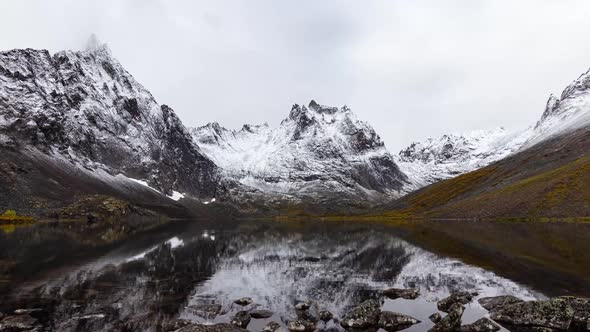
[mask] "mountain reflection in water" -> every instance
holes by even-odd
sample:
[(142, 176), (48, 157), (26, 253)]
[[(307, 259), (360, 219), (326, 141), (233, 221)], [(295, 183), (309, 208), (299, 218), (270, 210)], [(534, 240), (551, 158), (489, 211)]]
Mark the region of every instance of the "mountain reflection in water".
[[(194, 223), (153, 242), (141, 241), (115, 249), (84, 264), (66, 269), (13, 290), (7, 296), (10, 300), (2, 304), (4, 310), (34, 306), (46, 308), (51, 314), (55, 329), (68, 330), (68, 319), (80, 314), (101, 313), (106, 317), (94, 329), (103, 330), (156, 330), (160, 321), (176, 317), (201, 322), (226, 322), (237, 309), (234, 300), (243, 297), (251, 297), (260, 308), (274, 311), (273, 319), (284, 323), (295, 316), (294, 304), (302, 300), (313, 300), (320, 309), (331, 310), (338, 318), (350, 307), (366, 299), (378, 297), (383, 289), (394, 287), (417, 287), (421, 289), (421, 297), (415, 301), (387, 300), (384, 308), (412, 315), (426, 323), (412, 328), (417, 331), (432, 326), (426, 317), (436, 311), (435, 301), (456, 290), (479, 292), (480, 296), (513, 295), (525, 299), (544, 298), (542, 293), (478, 267), (467, 265), (456, 259), (437, 255), (409, 243), (387, 227), (357, 224), (247, 222)], [(206, 317), (195, 310), (200, 304), (221, 304), (221, 317)], [(467, 307), (464, 323), (472, 322), (486, 313), (474, 302)], [(259, 330), (268, 320), (252, 320), (249, 330)]]

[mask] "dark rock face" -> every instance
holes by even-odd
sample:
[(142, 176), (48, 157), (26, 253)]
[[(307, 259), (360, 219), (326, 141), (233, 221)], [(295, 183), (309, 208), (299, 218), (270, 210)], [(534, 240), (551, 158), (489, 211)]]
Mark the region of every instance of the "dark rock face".
[(217, 167), (207, 158), (200, 153), (187, 130), (169, 107), (159, 105), (148, 91), (142, 86), (114, 59), (106, 46), (102, 45), (93, 49), (79, 52), (65, 51), (51, 56), (48, 51), (27, 49), (0, 52), (0, 79), (3, 83), (0, 87), (0, 133), (2, 142), (10, 142), (16, 149), (31, 145), (51, 156), (58, 155), (89, 169), (103, 169), (112, 174), (122, 173), (135, 178), (146, 179), (152, 187), (169, 194), (174, 190), (200, 196), (212, 196), (218, 188)]
[(340, 323), (342, 327), (346, 328), (355, 329), (364, 329), (378, 326), (381, 310), (380, 311), (381, 303), (376, 300), (368, 300), (353, 308), (347, 313), (345, 314)]
[(437, 304), (437, 308), (441, 311), (445, 312), (449, 312), (450, 308), (457, 303), (463, 305), (468, 303), (472, 301), (473, 297), (471, 293), (463, 291), (457, 292), (452, 294), (446, 298), (441, 300)]
[(220, 323), (222, 324), (209, 325), (193, 324), (183, 327), (175, 332), (247, 332), (247, 330), (230, 324)]
[(389, 332), (398, 331), (405, 329), (415, 324), (421, 323), (420, 321), (410, 316), (393, 312), (383, 311), (380, 316), (378, 323), (379, 327)]
[(330, 311), (324, 310), (323, 310), (319, 312), (319, 319), (325, 322), (326, 322), (330, 321), (333, 317), (333, 315)]
[(316, 327), (314, 323), (306, 320), (305, 320), (298, 319), (293, 321), (289, 322), (287, 327), (290, 332), (310, 332), (314, 331)]
[(221, 305), (217, 304), (210, 304), (202, 303), (204, 304), (199, 304), (191, 306), (189, 308), (194, 314), (200, 317), (207, 319), (212, 319), (216, 317), (216, 316), (220, 314), (222, 308)]
[(257, 310), (252, 310), (249, 312), (251, 317), (255, 319), (259, 319), (270, 318), (273, 314), (273, 312), (268, 310), (256, 309)]
[(487, 297), (478, 299), (479, 304), (488, 311), (492, 311), (498, 308), (501, 308), (508, 305), (522, 302), (524, 301), (514, 296), (508, 295), (503, 295), (505, 296)]
[(431, 315), (430, 314), (429, 318), (432, 322), (436, 324), (436, 323), (441, 322), (439, 321), (443, 318), (442, 317), (439, 313), (435, 313)]
[(489, 319), (487, 318), (480, 318), (482, 319), (478, 319), (476, 322), (467, 325), (461, 326), (460, 331), (463, 332), (494, 332), (500, 330), (500, 327)]
[(461, 319), (464, 311), (464, 307), (458, 303), (454, 303), (448, 310), (448, 314), (432, 327), (428, 332), (449, 332), (454, 331), (460, 328), (461, 324)]
[(301, 301), (303, 302), (299, 302), (295, 305), (295, 309), (298, 310), (308, 310), (311, 306), (311, 302), (309, 301)]
[(590, 300), (570, 297), (561, 297), (543, 301), (532, 301), (517, 303), (498, 308), (490, 314), (492, 319), (503, 324), (519, 327), (530, 327), (563, 330), (567, 330), (571, 328), (587, 328), (588, 319), (590, 316)]
[(282, 332), (283, 330), (280, 324), (274, 321), (270, 321), (261, 331), (262, 332)]
[(238, 311), (231, 320), (231, 324), (241, 328), (247, 328), (247, 327), (251, 320), (251, 318), (250, 314), (246, 311)]
[(168, 321), (162, 322), (160, 327), (162, 332), (170, 332), (178, 330), (184, 327), (192, 324), (191, 322), (186, 320), (180, 319), (175, 319)]
[(245, 306), (250, 304), (254, 302), (253, 301), (252, 298), (248, 297), (242, 297), (244, 298), (237, 299), (233, 302), (235, 303), (242, 306)]
[(400, 298), (412, 300), (417, 298), (420, 294), (419, 289), (414, 288), (406, 289), (400, 289), (392, 288), (384, 291), (383, 294), (384, 295), (391, 299), (396, 299)]

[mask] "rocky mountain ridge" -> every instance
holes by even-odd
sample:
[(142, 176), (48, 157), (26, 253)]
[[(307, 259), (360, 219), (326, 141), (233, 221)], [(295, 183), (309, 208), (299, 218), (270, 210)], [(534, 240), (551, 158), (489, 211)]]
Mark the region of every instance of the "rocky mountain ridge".
[(242, 129), (237, 131), (228, 130), (215, 123), (190, 130), (195, 141), (209, 158), (222, 168), (227, 175), (245, 185), (267, 192), (319, 198), (337, 195), (341, 195), (367, 200), (374, 200), (399, 196), (407, 180), (405, 176), (399, 169), (378, 135), (367, 123), (358, 120), (348, 107), (337, 108), (321, 105), (312, 100), (308, 106), (293, 105), (288, 117), (276, 128), (271, 128), (267, 125), (244, 125)]
[(57, 168), (72, 167), (71, 173), (81, 173), (123, 190), (139, 186), (143, 183), (160, 192), (162, 196), (168, 195), (176, 199), (179, 193), (186, 193), (199, 198), (207, 199), (215, 196), (220, 187), (217, 166), (200, 152), (187, 130), (171, 108), (165, 105), (159, 105), (150, 93), (130, 75), (113, 56), (105, 44), (94, 43), (85, 51), (64, 51), (51, 55), (47, 50), (20, 49), (0, 52), (0, 148), (15, 151), (21, 151), (28, 157), (35, 155), (54, 160)]

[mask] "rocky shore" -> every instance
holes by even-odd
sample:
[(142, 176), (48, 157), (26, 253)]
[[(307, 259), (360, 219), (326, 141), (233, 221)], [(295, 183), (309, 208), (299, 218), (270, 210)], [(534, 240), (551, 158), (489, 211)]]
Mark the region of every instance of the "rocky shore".
[[(535, 301), (524, 301), (516, 297), (508, 295), (491, 297), (479, 297), (476, 302), (490, 313), (470, 324), (463, 324), (462, 317), (466, 306), (475, 301), (477, 293), (463, 292), (455, 292), (437, 302), (436, 306), (439, 312), (434, 312), (429, 318), (434, 325), (427, 331), (432, 332), (444, 332), (448, 331), (473, 332), (499, 331), (502, 327), (510, 331), (590, 331), (590, 299), (567, 296)], [(331, 312), (323, 309), (311, 301), (302, 301), (294, 304), (295, 314), (292, 319), (286, 319), (279, 322), (272, 320), (267, 322), (259, 332), (302, 332), (325, 331), (375, 331), (382, 329), (388, 332), (401, 331), (422, 322), (408, 314), (382, 310), (385, 298), (411, 300), (418, 298), (420, 294), (419, 289), (388, 289), (383, 291), (379, 298), (367, 300), (351, 308), (338, 317)], [(104, 322), (107, 316), (103, 313), (91, 313), (73, 316), (66, 322), (56, 326), (52, 323), (51, 314), (42, 309), (18, 309), (10, 313), (0, 313), (0, 332), (31, 331), (86, 331), (103, 330)], [(195, 323), (189, 320), (179, 319), (162, 320), (154, 324), (154, 330), (161, 332), (246, 332), (252, 320), (273, 318), (274, 312), (264, 309), (248, 297), (236, 299), (231, 305), (232, 309), (238, 311), (231, 315), (228, 322), (212, 324)], [(200, 317), (213, 322), (217, 316), (229, 313), (219, 304), (203, 304), (190, 308)], [(127, 331), (123, 327), (119, 331)]]

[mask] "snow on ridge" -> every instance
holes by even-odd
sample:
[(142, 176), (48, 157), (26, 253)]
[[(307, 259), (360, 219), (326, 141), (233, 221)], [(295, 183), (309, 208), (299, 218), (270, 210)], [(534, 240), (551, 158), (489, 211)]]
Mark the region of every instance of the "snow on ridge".
[[(273, 129), (267, 125), (245, 125), (239, 130), (231, 130), (221, 127), (217, 122), (189, 130), (200, 150), (225, 171), (228, 176), (249, 187), (266, 192), (275, 192), (283, 194), (296, 194), (314, 188), (318, 191), (329, 191), (363, 195), (376, 190), (382, 193), (396, 187), (403, 177), (393, 162), (393, 158), (371, 126), (361, 121), (345, 106), (340, 108), (324, 106), (312, 101), (308, 107), (294, 104), (288, 117), (277, 127)], [(366, 184), (364, 189), (359, 191), (357, 179), (364, 175), (353, 175), (360, 172), (365, 167), (373, 187)]]

